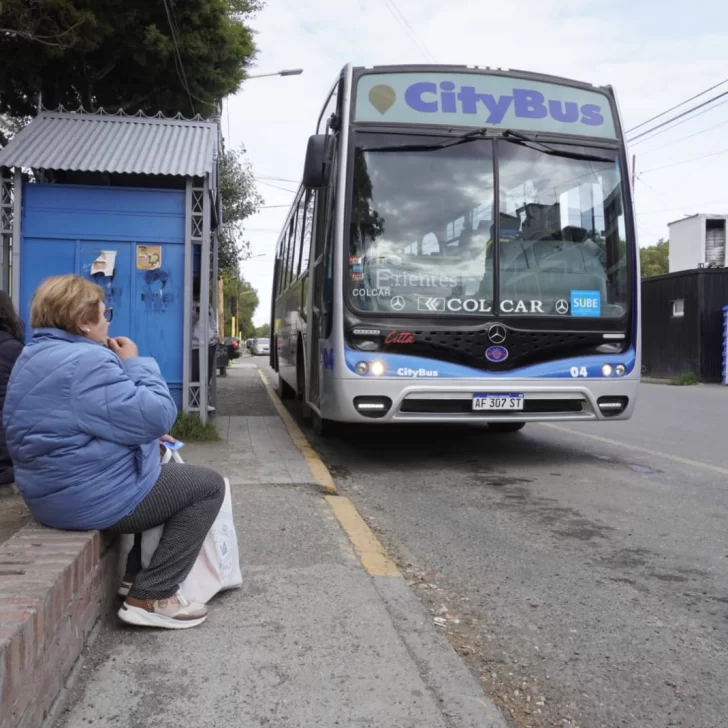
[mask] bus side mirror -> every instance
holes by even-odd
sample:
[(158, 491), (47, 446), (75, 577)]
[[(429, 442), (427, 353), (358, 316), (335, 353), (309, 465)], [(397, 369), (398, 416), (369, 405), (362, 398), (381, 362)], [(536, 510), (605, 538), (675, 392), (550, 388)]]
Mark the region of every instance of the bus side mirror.
[(303, 185), (307, 190), (311, 190), (325, 188), (328, 184), (328, 165), (327, 152), (329, 135), (321, 134), (312, 136), (309, 138), (305, 160), (303, 178)]

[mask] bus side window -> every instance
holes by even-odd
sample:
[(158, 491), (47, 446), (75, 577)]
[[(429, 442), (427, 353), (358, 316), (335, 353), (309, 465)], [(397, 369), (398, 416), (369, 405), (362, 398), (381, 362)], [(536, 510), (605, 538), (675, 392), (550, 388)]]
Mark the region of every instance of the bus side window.
[(314, 209), (314, 194), (311, 192), (306, 192), (305, 205), (303, 209), (303, 230), (300, 269), (300, 274), (302, 275), (308, 272), (312, 238), (312, 229)]
[(291, 221), (292, 229), (291, 260), (291, 282), (297, 281), (300, 273), (299, 271), (301, 244), (303, 216), (302, 212), (303, 200), (301, 199), (298, 203)]
[(324, 308), (325, 314), (324, 337), (328, 338), (331, 334), (333, 318), (334, 282), (334, 268), (336, 221), (337, 188), (338, 182), (338, 136), (334, 135), (332, 139), (333, 149), (333, 157), (327, 199), (327, 222), (324, 255), (325, 276), (324, 281)]

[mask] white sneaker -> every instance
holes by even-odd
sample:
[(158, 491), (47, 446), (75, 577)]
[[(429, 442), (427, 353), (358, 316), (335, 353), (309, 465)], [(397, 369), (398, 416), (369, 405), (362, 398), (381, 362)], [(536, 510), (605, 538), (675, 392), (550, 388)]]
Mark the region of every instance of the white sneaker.
[(206, 619), (209, 611), (205, 605), (188, 601), (179, 593), (175, 596), (162, 600), (143, 600), (128, 596), (117, 614), (121, 620), (130, 625), (146, 627), (170, 629), (187, 629), (201, 625)]

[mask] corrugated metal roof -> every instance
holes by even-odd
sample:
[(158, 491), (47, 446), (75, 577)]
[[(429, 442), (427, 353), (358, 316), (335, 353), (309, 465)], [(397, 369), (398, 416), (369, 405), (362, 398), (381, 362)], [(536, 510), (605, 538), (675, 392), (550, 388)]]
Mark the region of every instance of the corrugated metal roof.
[(218, 130), (216, 123), (206, 121), (79, 113), (43, 112), (13, 138), (0, 152), (0, 166), (38, 169), (201, 177), (212, 172), (217, 149)]

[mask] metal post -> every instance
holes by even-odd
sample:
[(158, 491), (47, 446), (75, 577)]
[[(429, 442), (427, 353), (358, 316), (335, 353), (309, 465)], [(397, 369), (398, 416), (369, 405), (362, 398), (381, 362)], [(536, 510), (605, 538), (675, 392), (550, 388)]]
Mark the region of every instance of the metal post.
[(184, 308), (183, 323), (183, 412), (190, 412), (190, 385), (191, 363), (191, 329), (193, 261), (192, 250), (192, 192), (193, 182), (192, 178), (187, 178), (186, 185), (184, 271), (184, 283), (183, 304)]
[(217, 408), (217, 368), (216, 364), (217, 356), (217, 348), (224, 339), (224, 333), (219, 326), (219, 308), (218, 285), (219, 262), (218, 259), (218, 231), (212, 234), (212, 276), (211, 281), (214, 285), (213, 306), (214, 318), (218, 326), (218, 340), (215, 353), (215, 363), (213, 367), (212, 382), (212, 391), (211, 389), (213, 407)]
[(20, 312), (20, 299), (21, 249), (22, 221), (22, 202), (23, 188), (22, 171), (18, 167), (14, 174), (14, 220), (11, 253), (11, 258), (12, 274), (10, 283), (12, 300), (17, 312)]
[(209, 176), (205, 176), (203, 183), (203, 225), (201, 247), (200, 285), (200, 374), (200, 419), (203, 424), (207, 423), (208, 411), (208, 353), (209, 343), (207, 339), (207, 328), (209, 320), (210, 306), (210, 264), (211, 250), (210, 246), (211, 230), (211, 204), (209, 180)]
[(14, 232), (15, 211), (13, 189), (13, 177), (10, 169), (2, 167), (0, 171), (0, 289), (10, 292), (10, 285), (11, 245)]

